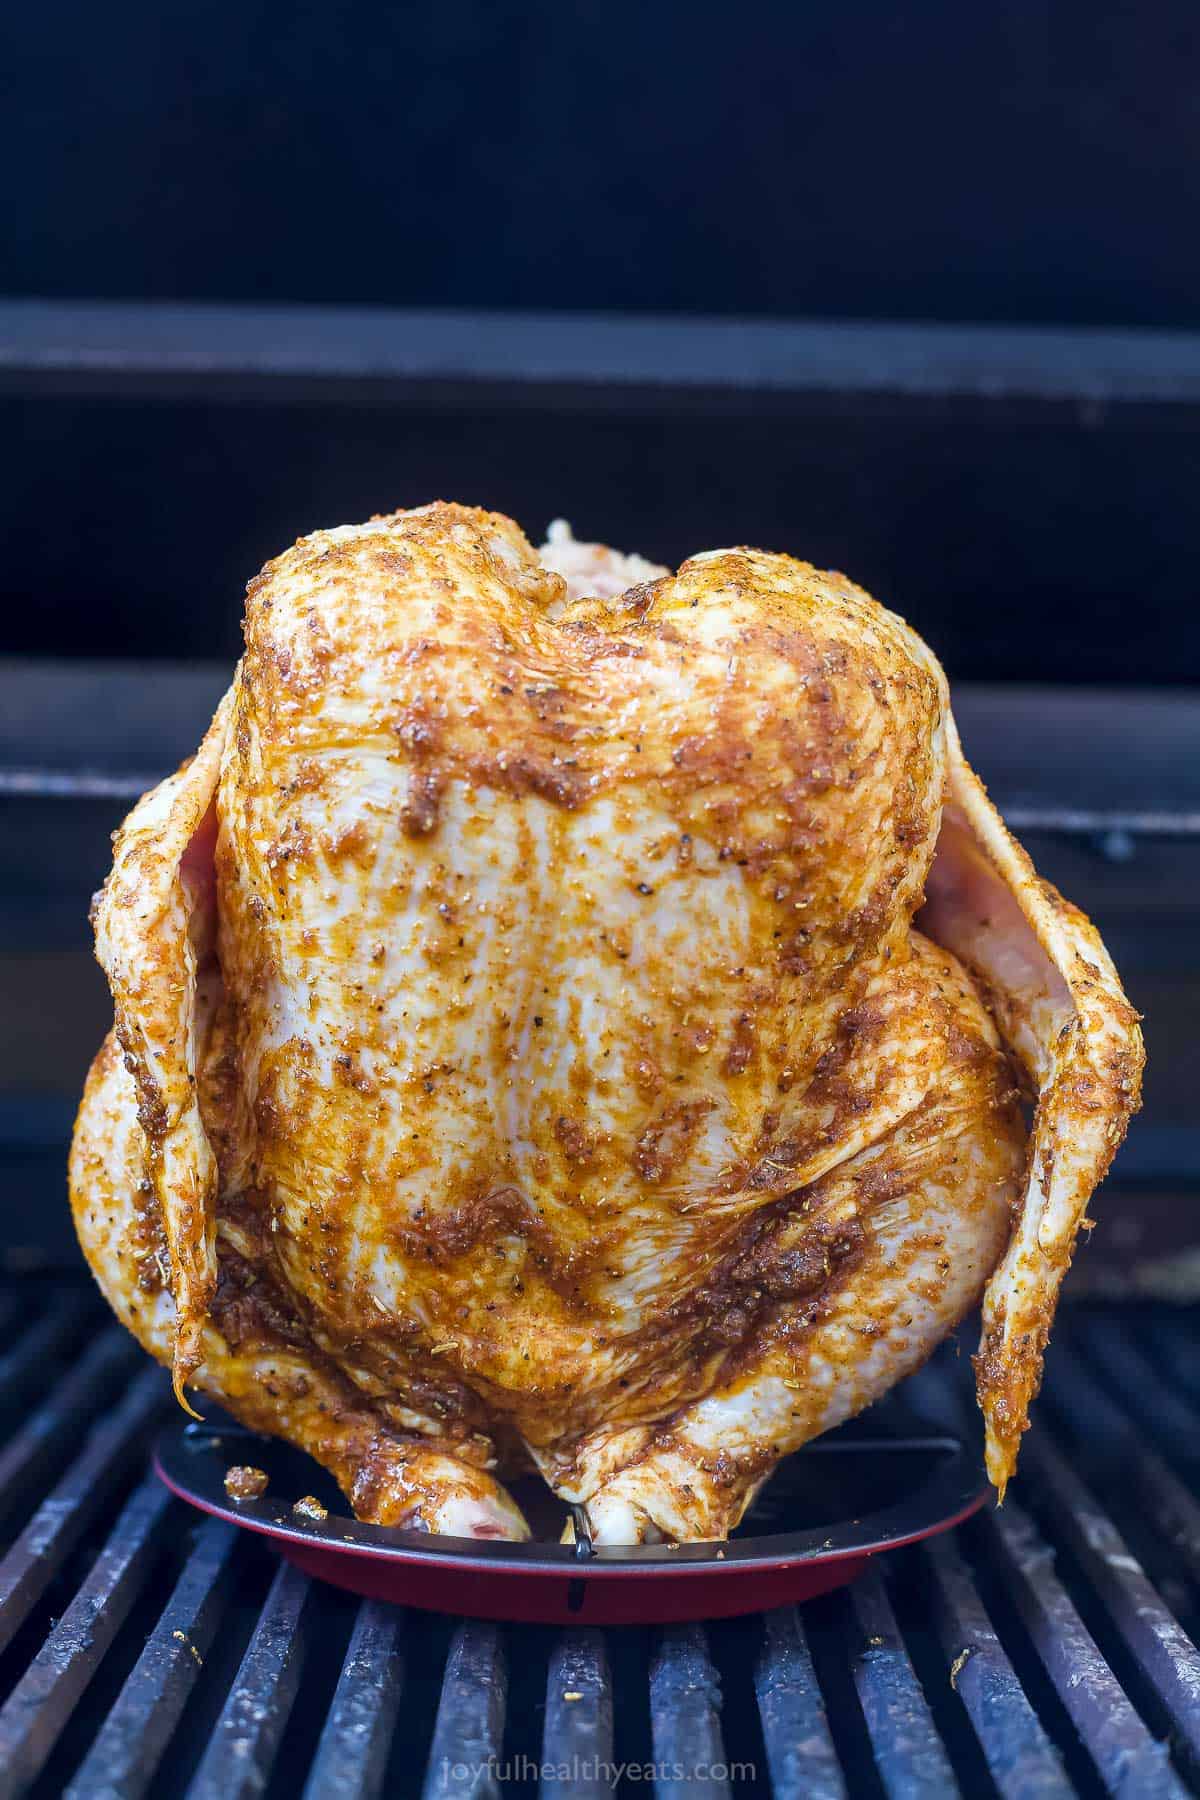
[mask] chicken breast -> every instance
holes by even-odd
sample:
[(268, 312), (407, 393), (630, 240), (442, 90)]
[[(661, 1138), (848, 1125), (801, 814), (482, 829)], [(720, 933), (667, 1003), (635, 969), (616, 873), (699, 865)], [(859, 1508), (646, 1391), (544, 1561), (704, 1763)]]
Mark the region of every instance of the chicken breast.
[[(1136, 1104), (1142, 1053), (1135, 1020), (1094, 930), (1038, 880), (962, 759), (941, 667), (914, 632), (843, 578), (757, 550), (709, 552), (672, 574), (556, 531), (539, 556), (503, 516), (442, 504), (304, 538), (249, 586), (245, 656), (199, 754), (130, 815), (96, 913), (98, 950), (113, 988), (117, 1033), (95, 1062), (77, 1126), (70, 1178), (79, 1235), (103, 1289), (145, 1346), (252, 1425), (300, 1443), (335, 1473), (361, 1517), (469, 1536), (525, 1533), (502, 1476), (534, 1465), (607, 1543), (724, 1536), (781, 1456), (866, 1404), (921, 1361), (987, 1291), (980, 1385), (992, 1478), (1001, 1490), (1012, 1471), (1058, 1290), (1086, 1204)], [(1018, 1086), (1038, 1096), (1028, 1144)]]

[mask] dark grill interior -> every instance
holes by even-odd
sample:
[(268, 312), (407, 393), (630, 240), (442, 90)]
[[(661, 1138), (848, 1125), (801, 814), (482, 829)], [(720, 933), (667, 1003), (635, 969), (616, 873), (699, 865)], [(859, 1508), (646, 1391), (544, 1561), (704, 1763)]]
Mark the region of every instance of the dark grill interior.
[[(1062, 1320), (1019, 1480), (1002, 1512), (991, 1508), (951, 1536), (881, 1560), (855, 1588), (802, 1607), (708, 1626), (566, 1632), (531, 1625), (512, 1629), (393, 1609), (314, 1585), (246, 1534), (189, 1511), (146, 1470), (146, 1446), (172, 1408), (166, 1382), (78, 1283), (9, 1285), (0, 1300), (0, 1399), (6, 1428), (0, 1464), (4, 1551), (0, 1566), (0, 1794), (285, 1796), (609, 1794), (623, 1763), (618, 1792), (823, 1796), (1180, 1794), (1200, 1784), (1200, 1508), (1190, 1490), (1200, 1453), (1200, 1336), (1190, 1315), (1164, 1308), (1077, 1308)], [(967, 1359), (948, 1350), (916, 1382), (916, 1400), (934, 1416), (970, 1374)]]
[[(1196, 892), (1200, 892), (1200, 707), (1175, 685), (1195, 679), (1195, 489), (1200, 340), (925, 328), (758, 326), (513, 318), (59, 307), (6, 307), (0, 399), (19, 453), (6, 491), (10, 649), (55, 660), (0, 665), (0, 1000), (11, 1027), (0, 1044), (0, 1169), (7, 1200), (0, 1280), (0, 1794), (210, 1796), (737, 1794), (804, 1796), (1168, 1795), (1200, 1790), (1200, 1315)], [(845, 567), (912, 618), (947, 659), (967, 750), (1044, 872), (1096, 918), (1145, 1020), (1151, 1057), (1145, 1109), (1095, 1209), (1101, 1228), (1073, 1273), (1020, 1478), (1004, 1510), (880, 1563), (853, 1589), (801, 1608), (701, 1627), (561, 1632), (405, 1613), (312, 1585), (256, 1539), (175, 1502), (149, 1471), (148, 1447), (173, 1410), (165, 1380), (116, 1326), (81, 1271), (63, 1191), (66, 1138), (86, 1066), (112, 1015), (86, 930), (87, 899), (108, 868), (109, 834), (138, 792), (194, 749), (236, 653), (242, 582), (265, 556), (313, 524), (422, 500), (438, 489), (510, 508), (534, 529), (555, 509), (589, 531), (671, 558), (705, 542), (760, 540)], [(951, 1349), (915, 1385), (920, 1411), (936, 1417), (970, 1369)], [(88, 657), (203, 659), (99, 665)]]

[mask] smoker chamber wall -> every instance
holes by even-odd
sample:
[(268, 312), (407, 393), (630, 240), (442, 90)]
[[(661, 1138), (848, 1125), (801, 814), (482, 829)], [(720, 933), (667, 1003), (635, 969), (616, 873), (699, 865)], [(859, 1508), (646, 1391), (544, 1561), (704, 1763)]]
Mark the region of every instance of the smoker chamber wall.
[(913, 620), (957, 679), (1180, 684), (1200, 676), (1200, 508), (1200, 338), (1179, 334), (595, 317), (13, 303), (0, 305), (0, 422), (13, 453), (0, 498), (5, 551), (0, 578), (10, 652), (115, 656), (235, 656), (243, 585), (267, 557), (315, 526), (445, 496), (508, 510), (534, 533), (557, 511), (579, 529), (671, 563), (713, 544), (750, 541), (843, 569)]

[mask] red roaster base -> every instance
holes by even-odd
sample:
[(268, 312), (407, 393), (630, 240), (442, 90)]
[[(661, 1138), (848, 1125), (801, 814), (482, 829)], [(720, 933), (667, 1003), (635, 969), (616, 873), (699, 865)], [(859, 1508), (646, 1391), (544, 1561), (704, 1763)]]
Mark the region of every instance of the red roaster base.
[(490, 1569), (485, 1575), (440, 1567), (378, 1567), (364, 1558), (281, 1543), (280, 1552), (309, 1575), (363, 1596), (424, 1609), (510, 1622), (615, 1625), (675, 1622), (735, 1616), (810, 1599), (854, 1580), (870, 1559), (864, 1555), (764, 1570), (733, 1569), (728, 1576), (711, 1570), (614, 1572), (600, 1579)]
[[(788, 1459), (729, 1542), (621, 1548), (557, 1542), (570, 1511), (535, 1483), (516, 1490), (532, 1523), (546, 1541), (515, 1544), (452, 1539), (362, 1524), (351, 1517), (336, 1490), (314, 1463), (288, 1447), (250, 1434), (226, 1420), (168, 1426), (156, 1447), (156, 1471), (172, 1492), (195, 1507), (269, 1539), (284, 1557), (314, 1578), (366, 1597), (423, 1609), (504, 1621), (607, 1625), (664, 1623), (735, 1616), (809, 1599), (854, 1580), (872, 1556), (950, 1529), (982, 1506), (988, 1490), (969, 1429), (959, 1436), (921, 1421), (894, 1400)], [(268, 1492), (259, 1500), (235, 1501), (224, 1494), (224, 1474), (233, 1464), (252, 1464), (269, 1473)], [(324, 1520), (295, 1512), (295, 1501), (310, 1494), (330, 1509)], [(586, 1528), (581, 1513), (573, 1511), (578, 1532)]]

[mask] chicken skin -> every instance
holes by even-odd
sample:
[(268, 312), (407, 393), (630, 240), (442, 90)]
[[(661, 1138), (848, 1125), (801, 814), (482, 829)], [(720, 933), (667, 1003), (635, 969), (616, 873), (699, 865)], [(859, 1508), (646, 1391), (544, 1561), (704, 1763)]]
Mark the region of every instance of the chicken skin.
[(1137, 1023), (1095, 929), (1035, 875), (962, 757), (940, 665), (911, 629), (846, 580), (785, 557), (738, 548), (694, 557), (675, 574), (553, 531), (539, 555), (506, 517), (442, 503), (302, 539), (248, 588), (245, 655), (198, 753), (129, 815), (95, 911), (98, 954), (114, 993), (115, 1027), (89, 1074), (71, 1156), (72, 1203), (83, 1249), (112, 1307), (176, 1380), (317, 1457), (365, 1520), (463, 1536), (528, 1535), (502, 1478), (535, 1467), (603, 1544), (725, 1536), (781, 1457), (864, 1406), (919, 1364), (984, 1295), (984, 1341), (977, 1368), (990, 1475), (1001, 1492), (1012, 1471), (1058, 1293), (1085, 1210), (1137, 1103), (1142, 1055)]

